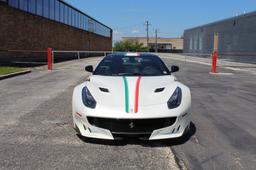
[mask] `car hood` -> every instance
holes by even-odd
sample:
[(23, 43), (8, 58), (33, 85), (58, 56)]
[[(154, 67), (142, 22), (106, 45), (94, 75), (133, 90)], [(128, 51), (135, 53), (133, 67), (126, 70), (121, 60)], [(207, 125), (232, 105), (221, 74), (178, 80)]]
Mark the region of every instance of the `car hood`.
[(136, 111), (136, 107), (150, 106), (162, 104), (167, 102), (175, 90), (177, 86), (177, 82), (175, 81), (175, 77), (171, 75), (163, 76), (156, 76), (152, 77), (142, 76), (143, 77), (135, 76), (130, 77), (114, 76), (100, 76), (92, 75), (89, 81), (86, 82), (86, 85), (97, 102), (98, 106), (107, 108), (112, 107), (123, 110), (126, 108), (126, 112), (132, 112)]

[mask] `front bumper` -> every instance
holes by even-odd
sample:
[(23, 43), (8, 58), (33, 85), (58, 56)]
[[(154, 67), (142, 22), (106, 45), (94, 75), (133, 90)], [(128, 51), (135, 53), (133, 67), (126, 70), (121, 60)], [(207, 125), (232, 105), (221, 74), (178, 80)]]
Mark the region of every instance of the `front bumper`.
[(118, 139), (121, 137), (129, 136), (142, 137), (143, 139), (154, 140), (162, 139), (177, 138), (182, 136), (185, 130), (190, 124), (190, 114), (185, 113), (177, 117), (160, 118), (140, 119), (118, 119), (108, 118), (88, 117), (84, 117), (78, 114), (73, 114), (74, 122), (74, 126), (82, 136), (91, 138), (106, 139), (111, 140)]

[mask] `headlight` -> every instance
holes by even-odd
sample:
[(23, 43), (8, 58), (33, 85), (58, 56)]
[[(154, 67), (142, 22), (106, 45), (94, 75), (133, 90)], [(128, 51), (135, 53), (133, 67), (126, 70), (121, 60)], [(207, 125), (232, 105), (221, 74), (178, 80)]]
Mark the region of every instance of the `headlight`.
[(173, 109), (178, 107), (181, 103), (182, 97), (182, 91), (180, 87), (177, 87), (176, 89), (169, 100), (168, 100), (167, 104), (169, 109)]
[(90, 108), (95, 108), (96, 106), (96, 102), (92, 95), (91, 94), (87, 87), (84, 87), (82, 90), (82, 100), (85, 106), (89, 107)]

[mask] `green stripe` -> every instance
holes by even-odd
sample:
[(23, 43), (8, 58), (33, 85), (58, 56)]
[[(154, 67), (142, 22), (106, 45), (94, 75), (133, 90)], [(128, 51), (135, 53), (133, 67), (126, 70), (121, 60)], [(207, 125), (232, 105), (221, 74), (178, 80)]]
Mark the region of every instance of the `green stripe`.
[(125, 90), (125, 109), (128, 114), (129, 112), (129, 94), (128, 83), (126, 77), (123, 77)]

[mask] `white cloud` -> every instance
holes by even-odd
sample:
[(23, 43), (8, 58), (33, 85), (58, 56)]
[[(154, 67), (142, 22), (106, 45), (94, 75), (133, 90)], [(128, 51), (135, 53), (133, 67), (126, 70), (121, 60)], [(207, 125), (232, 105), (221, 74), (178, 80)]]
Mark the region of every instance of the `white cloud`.
[(137, 29), (134, 29), (134, 31), (133, 29), (131, 33), (134, 34), (141, 32)]

